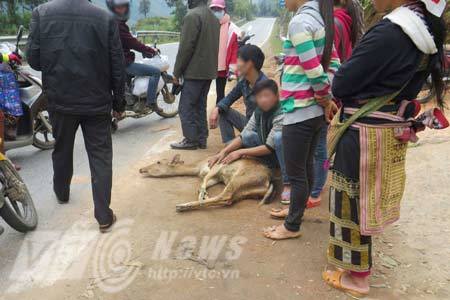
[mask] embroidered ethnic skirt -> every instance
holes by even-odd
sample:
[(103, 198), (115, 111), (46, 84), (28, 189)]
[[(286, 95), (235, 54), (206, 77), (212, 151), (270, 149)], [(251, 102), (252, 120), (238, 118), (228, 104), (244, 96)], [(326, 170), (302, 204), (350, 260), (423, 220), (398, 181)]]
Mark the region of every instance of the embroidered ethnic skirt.
[(405, 159), (407, 144), (399, 142), (394, 136), (394, 128), (385, 128), (378, 126), (359, 124), (351, 127), (344, 134), (337, 145), (330, 187), (330, 234), (328, 250), (328, 262), (337, 267), (352, 271), (361, 272), (370, 271), (372, 264), (372, 240), (371, 235), (382, 231), (384, 226), (398, 220), (400, 211), (400, 201), (403, 194), (405, 179)]

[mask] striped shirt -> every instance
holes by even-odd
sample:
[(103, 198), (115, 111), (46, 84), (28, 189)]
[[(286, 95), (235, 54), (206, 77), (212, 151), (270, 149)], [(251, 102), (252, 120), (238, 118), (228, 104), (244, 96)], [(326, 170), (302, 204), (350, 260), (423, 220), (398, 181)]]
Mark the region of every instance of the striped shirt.
[[(284, 42), (285, 64), (282, 79), (281, 101), (284, 112), (288, 114), (295, 112), (296, 117), (292, 120), (292, 117), (287, 116), (285, 123), (291, 124), (319, 116), (323, 114), (323, 109), (318, 106), (314, 96), (326, 96), (330, 94), (330, 84), (332, 79), (332, 75), (336, 72), (340, 65), (338, 55), (334, 48), (328, 72), (325, 72), (321, 64), (321, 59), (325, 44), (325, 32), (323, 19), (320, 14), (318, 2), (314, 0), (305, 3), (298, 11), (291, 21), (289, 25), (288, 39)], [(302, 113), (296, 111), (302, 109)]]

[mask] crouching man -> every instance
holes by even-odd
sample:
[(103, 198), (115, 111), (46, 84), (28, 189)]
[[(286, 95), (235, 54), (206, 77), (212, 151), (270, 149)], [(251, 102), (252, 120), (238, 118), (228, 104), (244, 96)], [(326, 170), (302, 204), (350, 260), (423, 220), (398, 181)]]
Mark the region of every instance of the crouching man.
[(272, 168), (279, 166), (282, 172), (283, 182), (285, 186), (285, 190), (289, 188), (289, 182), (286, 174), (282, 144), (282, 133), (283, 115), (279, 100), (278, 87), (275, 81), (271, 80), (265, 80), (257, 83), (253, 89), (256, 99), (257, 106), (249, 121), (243, 130), (240, 136), (234, 139), (222, 150), (217, 154), (209, 159), (209, 166), (211, 167), (217, 163), (229, 164), (230, 163), (244, 157), (259, 157)]
[[(268, 79), (261, 69), (264, 63), (265, 58), (264, 54), (260, 48), (254, 45), (245, 45), (239, 50), (237, 64), (238, 71), (242, 78), (228, 95), (219, 101), (217, 105), (213, 110), (210, 116), (210, 128), (213, 129), (220, 127), (221, 134), (223, 143), (228, 144), (235, 138), (235, 129), (241, 132), (244, 128), (255, 110), (256, 103), (253, 89), (257, 83)], [(243, 96), (243, 98), (246, 110), (245, 115), (235, 110), (230, 106)]]

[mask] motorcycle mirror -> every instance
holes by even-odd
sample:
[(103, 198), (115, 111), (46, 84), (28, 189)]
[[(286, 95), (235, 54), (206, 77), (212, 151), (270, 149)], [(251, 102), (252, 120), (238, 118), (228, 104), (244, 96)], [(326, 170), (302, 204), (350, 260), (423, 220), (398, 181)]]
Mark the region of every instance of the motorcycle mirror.
[(21, 25), (20, 25), (17, 33), (17, 37), (16, 42), (17, 40), (16, 47), (16, 52), (18, 52), (19, 48), (19, 44), (21, 40), (23, 35), (24, 27)]

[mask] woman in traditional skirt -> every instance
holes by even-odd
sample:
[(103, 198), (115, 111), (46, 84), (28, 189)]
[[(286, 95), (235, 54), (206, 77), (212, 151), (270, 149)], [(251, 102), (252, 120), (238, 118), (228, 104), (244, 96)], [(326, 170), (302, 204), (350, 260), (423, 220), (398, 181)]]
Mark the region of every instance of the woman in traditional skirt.
[[(380, 105), (355, 121), (344, 133), (337, 143), (330, 190), (330, 234), (328, 250), (328, 260), (337, 270), (323, 272), (323, 279), (332, 286), (358, 296), (365, 295), (369, 293), (369, 277), (372, 266), (372, 235), (382, 232), (384, 227), (399, 218), (399, 207), (405, 184), (405, 158), (408, 138), (413, 138), (416, 128), (410, 127), (413, 119), (420, 109), (414, 100), (430, 72), (437, 92), (437, 99), (439, 106), (443, 107), (442, 57), (446, 29), (441, 16), (445, 7), (445, 0), (373, 0), (375, 8), (378, 12), (392, 11), (385, 18), (368, 31), (354, 51), (352, 56), (336, 73), (333, 83), (333, 95), (344, 103), (341, 112), (341, 124), (345, 122), (362, 107), (369, 105), (375, 101)], [(439, 125), (442, 115), (427, 114)]]

